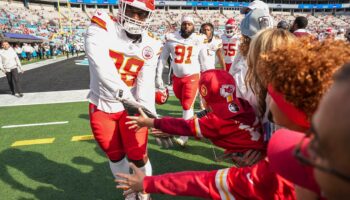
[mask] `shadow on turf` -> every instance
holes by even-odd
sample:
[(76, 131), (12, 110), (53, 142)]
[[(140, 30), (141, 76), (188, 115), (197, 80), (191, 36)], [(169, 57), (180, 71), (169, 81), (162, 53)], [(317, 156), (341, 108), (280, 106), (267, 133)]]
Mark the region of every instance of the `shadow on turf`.
[[(97, 163), (87, 158), (84, 163), (87, 163), (93, 167), (93, 170), (89, 173), (83, 173), (78, 169), (66, 164), (59, 163), (48, 159), (40, 153), (11, 148), (3, 151), (0, 154), (0, 179), (14, 189), (23, 192), (30, 193), (37, 199), (43, 200), (52, 199), (115, 199), (116, 193), (112, 184), (106, 184), (107, 182), (112, 183), (112, 178), (106, 173), (108, 170), (108, 165)], [(8, 172), (9, 167), (14, 168), (24, 174), (25, 176), (33, 181), (47, 185), (45, 186), (40, 186), (36, 188), (32, 185), (27, 185), (25, 179), (17, 179)], [(5, 199), (9, 199), (11, 194), (7, 197), (2, 195)], [(110, 193), (110, 196), (106, 198), (106, 194)]]
[(90, 120), (89, 115), (90, 114), (80, 114), (78, 117), (82, 119)]
[[(0, 180), (7, 184), (17, 192), (21, 191), (22, 200), (29, 198), (24, 196), (22, 192), (32, 194), (37, 199), (43, 200), (80, 199), (90, 200), (97, 199), (123, 199), (121, 191), (115, 189), (115, 184), (111, 175), (107, 160), (106, 162), (98, 163), (86, 157), (78, 156), (71, 159), (73, 164), (83, 166), (88, 166), (92, 168), (90, 172), (84, 173), (79, 169), (67, 164), (63, 164), (46, 158), (43, 154), (36, 152), (22, 150), (20, 149), (13, 148), (4, 150), (0, 154)], [(210, 165), (193, 161), (185, 160), (176, 156), (171, 155), (173, 150), (183, 150), (177, 148), (169, 150), (160, 149), (157, 147), (149, 148), (149, 152), (155, 174), (162, 174), (167, 172), (171, 172), (189, 170), (209, 170), (223, 168), (223, 165), (210, 164)], [(164, 195), (152, 195), (154, 200), (168, 200), (172, 199), (179, 200), (193, 200), (198, 198), (184, 197), (176, 197)], [(210, 149), (196, 147), (192, 148), (190, 147), (183, 153), (189, 153), (193, 151), (194, 154), (200, 154), (204, 157), (209, 154)], [(106, 157), (97, 144), (94, 149), (99, 156)], [(14, 177), (14, 170), (8, 171), (14, 168), (28, 178), (22, 179), (17, 177), (23, 176), (17, 173)], [(26, 184), (35, 182), (35, 185), (42, 184), (38, 187)], [(10, 192), (8, 197), (2, 195), (6, 199), (10, 198), (12, 192)], [(155, 141), (150, 138), (150, 143), (155, 145)], [(93, 141), (85, 141), (89, 143), (96, 143)], [(31, 179), (30, 182), (25, 179)]]

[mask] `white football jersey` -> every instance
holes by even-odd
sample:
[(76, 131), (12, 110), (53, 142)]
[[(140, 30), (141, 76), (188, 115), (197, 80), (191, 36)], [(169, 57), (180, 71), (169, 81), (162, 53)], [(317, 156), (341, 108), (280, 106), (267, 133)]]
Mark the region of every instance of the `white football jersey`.
[(191, 75), (200, 73), (199, 53), (202, 48), (205, 48), (204, 44), (207, 42), (206, 36), (202, 34), (194, 33), (189, 37), (185, 39), (180, 34), (180, 32), (173, 32), (175, 33), (170, 33), (166, 35), (166, 42), (163, 48), (160, 59), (159, 65), (162, 65), (158, 68), (162, 69), (166, 64), (167, 59), (170, 54), (172, 58), (171, 66), (173, 70), (175, 76), (180, 78), (185, 77)]
[(203, 72), (210, 69), (215, 69), (216, 56), (216, 52), (217, 50), (222, 48), (222, 41), (219, 37), (215, 36), (212, 39), (212, 41), (205, 44), (204, 43), (205, 47), (200, 52), (200, 58), (201, 68), (201, 72)]
[(240, 42), (240, 37), (235, 35), (231, 37), (227, 37), (224, 33), (221, 37), (223, 45), (223, 51), (224, 59), (225, 63), (233, 63), (233, 61), (237, 53)]
[(105, 12), (97, 11), (91, 20), (92, 22), (88, 28), (86, 33), (85, 40), (86, 53), (89, 61), (90, 77), (90, 92), (88, 97), (90, 102), (97, 106), (101, 110), (110, 113), (118, 112), (125, 109), (117, 99), (122, 89), (123, 93), (122, 98), (133, 98), (146, 107), (155, 113), (155, 78), (157, 63), (161, 48), (161, 41), (148, 32), (143, 33), (141, 39), (137, 41), (132, 40), (127, 36), (125, 31)]

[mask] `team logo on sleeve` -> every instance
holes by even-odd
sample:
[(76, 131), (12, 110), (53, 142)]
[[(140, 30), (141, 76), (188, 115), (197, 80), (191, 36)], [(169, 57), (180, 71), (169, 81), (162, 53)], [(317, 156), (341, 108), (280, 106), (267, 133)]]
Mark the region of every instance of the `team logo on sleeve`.
[(154, 53), (152, 48), (148, 46), (147, 46), (143, 48), (142, 53), (143, 58), (147, 60), (151, 59), (153, 57)]

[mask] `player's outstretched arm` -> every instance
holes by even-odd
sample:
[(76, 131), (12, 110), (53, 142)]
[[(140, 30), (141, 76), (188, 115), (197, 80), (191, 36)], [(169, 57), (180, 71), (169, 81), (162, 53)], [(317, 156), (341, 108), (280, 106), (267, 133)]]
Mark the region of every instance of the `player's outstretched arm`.
[(216, 171), (206, 172), (208, 171), (200, 171), (198, 172), (190, 171), (174, 173), (169, 173), (161, 175), (155, 176), (146, 176), (141, 170), (131, 163), (130, 166), (134, 173), (132, 174), (125, 174), (119, 173), (115, 175), (123, 179), (115, 180), (117, 184), (116, 188), (125, 190), (124, 194), (126, 195), (130, 193), (137, 192), (157, 193), (178, 196), (193, 196), (205, 198), (212, 198), (212, 195), (217, 196), (217, 192), (213, 190), (215, 190), (215, 177)]
[(153, 128), (154, 126), (154, 119), (150, 118), (143, 112), (142, 108), (137, 109), (139, 110), (140, 115), (138, 116), (127, 116), (128, 120), (129, 119), (131, 120), (125, 123), (126, 125), (130, 125), (129, 128), (130, 129), (136, 129), (136, 131), (143, 127)]
[(170, 55), (170, 52), (169, 47), (167, 43), (164, 44), (164, 45), (158, 61), (156, 73), (156, 81), (155, 79), (156, 88), (164, 88), (164, 85), (162, 77), (164, 67), (167, 63), (167, 61)]

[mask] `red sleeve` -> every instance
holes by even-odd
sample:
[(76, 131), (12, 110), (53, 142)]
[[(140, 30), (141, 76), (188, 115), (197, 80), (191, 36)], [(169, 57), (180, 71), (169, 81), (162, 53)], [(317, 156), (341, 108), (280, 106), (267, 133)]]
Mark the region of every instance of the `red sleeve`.
[(217, 200), (221, 199), (218, 193), (215, 188), (215, 176), (217, 171), (189, 171), (185, 172), (171, 173), (155, 176), (145, 176), (143, 184), (145, 192), (150, 193), (155, 193), (166, 194), (175, 196), (191, 196)]
[(174, 135), (187, 136), (194, 136), (194, 132), (192, 131), (191, 124), (193, 127), (194, 122), (193, 121), (195, 120), (191, 119), (189, 120), (185, 120), (182, 118), (175, 118), (169, 117), (165, 117), (163, 118), (154, 120), (154, 127), (157, 129), (159, 129), (164, 132), (170, 134)]
[(159, 119), (155, 119), (154, 122), (154, 127), (163, 131), (164, 132), (174, 135), (189, 136), (195, 136), (196, 138), (200, 138), (204, 137), (209, 138), (217, 136), (218, 129), (216, 127), (214, 119), (210, 117), (207, 116), (211, 115), (209, 113), (206, 117), (198, 118), (194, 117), (193, 119), (185, 120), (182, 118), (178, 118), (166, 117)]
[(229, 200), (234, 199), (238, 200), (249, 199), (259, 199), (278, 200), (282, 199), (287, 200), (295, 200), (294, 185), (288, 181), (279, 176), (270, 169), (269, 164), (266, 160), (262, 160), (257, 164), (251, 167), (236, 168), (234, 167), (212, 171), (194, 171), (171, 173), (155, 176), (149, 176), (144, 178), (143, 185), (145, 192), (150, 193), (156, 193), (180, 196), (190, 196), (214, 199), (214, 200), (225, 199)]

